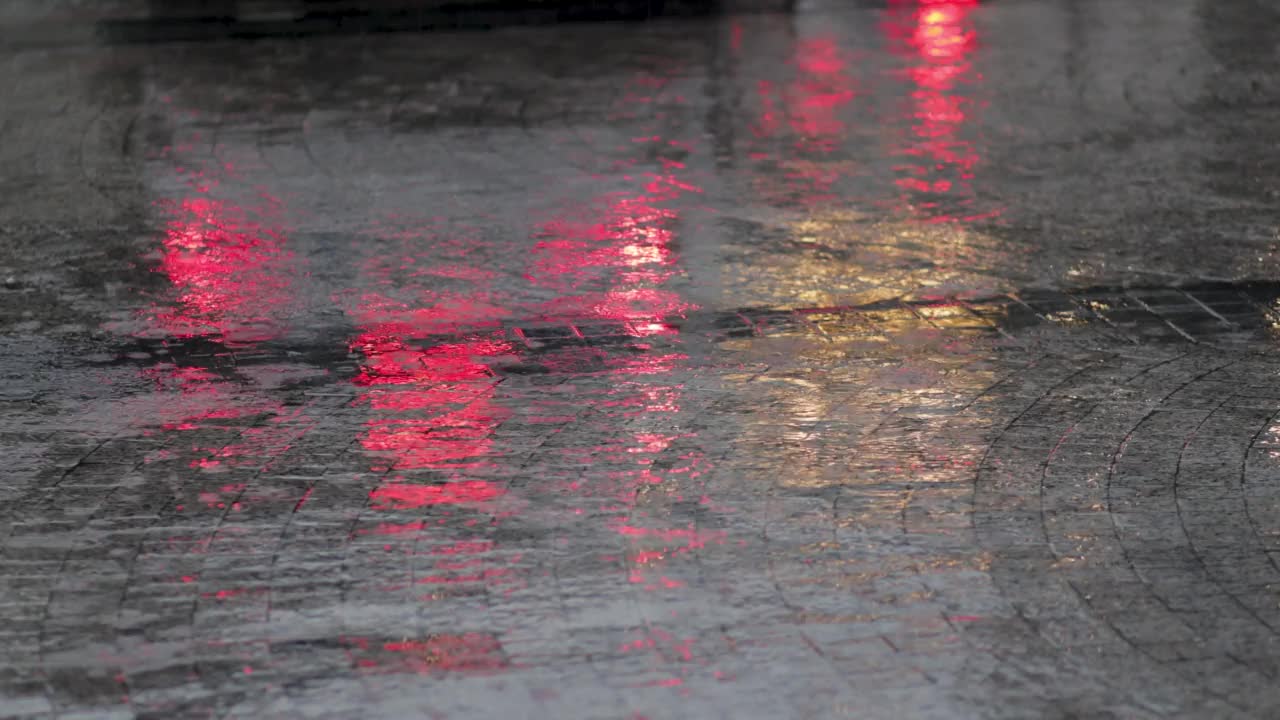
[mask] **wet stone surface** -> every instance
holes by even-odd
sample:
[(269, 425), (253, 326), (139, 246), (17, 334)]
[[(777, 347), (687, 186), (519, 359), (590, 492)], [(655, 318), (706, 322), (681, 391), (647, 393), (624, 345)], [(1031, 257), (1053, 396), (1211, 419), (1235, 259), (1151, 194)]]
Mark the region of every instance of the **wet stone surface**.
[(1273, 3), (1199, 1), (803, 2), (790, 14), (741, 14), (452, 32), (242, 38), (117, 32), (139, 24), (140, 3), (64, 1), (0, 7), (0, 329), (0, 717), (29, 718), (1269, 718), (1280, 700), (1280, 361), (1277, 357), (1280, 21)]

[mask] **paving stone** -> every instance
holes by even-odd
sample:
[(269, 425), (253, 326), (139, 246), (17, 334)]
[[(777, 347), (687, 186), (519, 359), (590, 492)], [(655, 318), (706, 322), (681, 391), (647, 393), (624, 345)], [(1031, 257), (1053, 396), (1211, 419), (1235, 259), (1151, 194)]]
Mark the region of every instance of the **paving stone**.
[(1280, 651), (1280, 364), (1274, 353), (1279, 264), (1275, 243), (1275, 8), (1266, 3), (1025, 0), (1010, 3), (802, 0), (789, 10), (668, 0), (660, 22), (547, 24), (617, 9), (557, 0), (554, 17), (495, 8), (268, 20), (260, 2), (237, 24), (146, 20), (152, 2), (18, 1), (0, 6), (0, 169), (0, 714), (6, 717), (1049, 718), (1272, 717)]

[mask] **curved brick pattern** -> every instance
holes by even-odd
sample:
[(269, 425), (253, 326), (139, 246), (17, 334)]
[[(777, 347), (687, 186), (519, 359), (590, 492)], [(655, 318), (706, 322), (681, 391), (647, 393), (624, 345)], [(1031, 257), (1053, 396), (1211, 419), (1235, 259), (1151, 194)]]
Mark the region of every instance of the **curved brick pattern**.
[[(984, 542), (1005, 568), (1006, 593), (1027, 604), (1019, 612), (1046, 638), (1097, 668), (1098, 660), (1133, 664), (1135, 654), (1153, 667), (1146, 672), (1175, 674), (1238, 711), (1262, 714), (1270, 701), (1263, 689), (1274, 671), (1270, 663), (1275, 604), (1268, 596), (1275, 572), (1249, 523), (1240, 479), (1247, 451), (1275, 414), (1263, 397), (1237, 394), (1253, 379), (1274, 372), (1269, 361), (1194, 350), (1165, 360), (1146, 360), (1129, 372), (1113, 357), (1099, 363), (1086, 383), (1094, 397), (1079, 397), (1068, 384), (1041, 397), (1002, 434), (988, 458), (990, 473), (979, 473), (977, 491), (980, 538), (984, 508), (989, 521)], [(1003, 469), (1041, 466), (1038, 480)], [(1170, 699), (1152, 697), (1152, 711)], [(1046, 582), (1058, 593), (1045, 593)]]

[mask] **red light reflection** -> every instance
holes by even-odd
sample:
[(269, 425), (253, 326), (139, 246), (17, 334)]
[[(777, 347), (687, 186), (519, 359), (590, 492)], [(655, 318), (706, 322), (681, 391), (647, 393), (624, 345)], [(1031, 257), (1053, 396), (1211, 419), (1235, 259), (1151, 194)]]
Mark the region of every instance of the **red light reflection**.
[(198, 473), (188, 473), (193, 479), (214, 481), (207, 486), (195, 481), (183, 485), (183, 499), (175, 508), (178, 512), (212, 511), (220, 513), (238, 513), (247, 505), (273, 504), (293, 508), (306, 499), (308, 492), (297, 487), (275, 488), (215, 481), (219, 474), (238, 469), (267, 470), (314, 426), (314, 420), (301, 408), (290, 408), (242, 383), (233, 381), (202, 367), (187, 367), (165, 363), (141, 370), (141, 375), (154, 384), (154, 393), (138, 395), (136, 412), (146, 413), (160, 431), (171, 434), (166, 447), (147, 456), (145, 463), (179, 462)]
[(451, 505), (492, 501), (502, 495), (502, 490), (485, 481), (460, 481), (442, 485), (423, 485), (394, 482), (385, 483), (371, 493), (371, 500), (374, 509), (409, 509), (440, 505)]
[[(280, 201), (263, 191), (253, 203), (239, 203), (216, 197), (233, 168), (216, 164), (205, 170), (191, 154), (193, 145), (179, 143), (163, 152), (190, 194), (158, 204), (167, 217), (159, 252), (158, 271), (170, 282), (171, 294), (146, 317), (147, 325), (135, 335), (162, 338), (167, 345), (199, 337), (233, 350), (277, 338), (285, 329), (285, 322), (294, 305), (295, 281), (302, 271), (299, 260), (288, 248), (288, 239), (279, 219), (283, 212)], [(179, 460), (203, 478), (240, 468), (267, 469), (315, 424), (301, 409), (287, 407), (241, 375), (233, 379), (211, 369), (234, 364), (221, 361), (229, 355), (205, 360), (210, 367), (160, 363), (142, 371), (142, 376), (155, 383), (156, 393), (137, 396), (135, 401), (155, 403), (150, 413), (162, 432), (190, 433), (191, 443), (185, 447), (181, 435), (146, 461), (150, 463)], [(178, 511), (210, 510), (225, 513), (239, 512), (248, 503), (277, 503), (291, 508), (306, 500), (308, 490), (252, 487), (244, 483), (222, 483), (209, 487), (189, 487), (192, 496), (177, 506)], [(256, 377), (315, 374), (321, 371), (290, 367), (263, 369)]]
[(978, 0), (893, 0), (886, 18), (884, 30), (898, 54), (909, 62), (906, 73), (913, 86), (911, 93), (911, 136), (896, 152), (908, 161), (897, 167), (901, 175), (895, 182), (911, 195), (902, 199), (909, 205), (925, 211), (937, 220), (974, 219), (951, 214), (950, 207), (972, 205), (971, 181), (981, 158), (974, 144), (962, 134), (973, 104), (971, 87), (981, 80), (973, 73), (970, 56), (977, 45), (977, 33), (969, 16), (979, 5)]
[[(572, 493), (576, 511), (592, 502), (617, 522), (619, 536), (647, 568), (701, 548), (706, 536), (645, 523), (646, 530), (629, 534), (638, 489), (676, 479), (693, 480), (705, 469), (701, 454), (672, 446), (686, 436), (661, 432), (679, 411), (683, 387), (669, 378), (688, 358), (678, 350), (678, 326), (670, 321), (694, 308), (674, 286), (681, 273), (675, 239), (689, 200), (701, 193), (681, 159), (698, 150), (694, 144), (656, 132), (636, 136), (626, 147), (654, 153), (652, 173), (633, 168), (602, 193), (554, 208), (534, 226), (521, 278), (495, 270), (494, 251), (465, 231), (449, 228), (381, 234), (373, 254), (359, 266), (361, 292), (339, 297), (358, 329), (348, 347), (361, 357), (355, 404), (369, 410), (358, 443), (372, 458), (370, 470), (388, 475), (369, 495), (369, 510), (381, 513), (415, 513), (426, 516), (381, 522), (358, 533), (383, 535), (388, 552), (400, 547), (422, 558), (420, 567), (395, 590), (429, 586), (424, 602), (497, 589), (510, 593), (521, 584), (516, 554), (481, 536), (502, 523), (522, 497), (496, 479), (509, 454), (497, 431), (510, 421), (560, 428), (575, 423), (573, 444), (546, 453), (558, 453), (572, 476), (548, 478), (518, 494)], [(502, 397), (504, 366), (530, 366), (569, 377), (608, 375), (592, 396), (562, 406), (540, 392), (534, 414), (515, 413), (529, 396)], [(664, 79), (645, 76), (625, 97), (624, 103), (667, 102)], [(566, 342), (544, 343), (523, 328), (549, 325)], [(681, 582), (662, 576), (644, 584), (663, 591), (680, 587)], [(476, 534), (464, 539), (450, 533), (462, 527)], [(591, 404), (586, 423), (576, 404)]]
[[(372, 289), (355, 296), (339, 298), (361, 331), (349, 341), (349, 348), (363, 359), (353, 384), (359, 393), (353, 403), (370, 411), (357, 441), (373, 458), (373, 472), (395, 471), (369, 493), (369, 510), (381, 513), (424, 513), (430, 518), (380, 523), (359, 532), (386, 537), (388, 552), (398, 546), (415, 555), (419, 544), (438, 542), (433, 535), (449, 531), (444, 525), (486, 526), (502, 515), (492, 507), (507, 494), (504, 485), (474, 476), (494, 467), (500, 455), (493, 442), (494, 431), (513, 414), (496, 396), (501, 380), (489, 364), (515, 355), (512, 343), (505, 338), (501, 320), (510, 314), (490, 287), (497, 275), (474, 258), (481, 245), (462, 232), (448, 238), (427, 232), (400, 232), (385, 241), (393, 245), (362, 262), (360, 286)], [(507, 564), (519, 558), (497, 553), (491, 541), (471, 540), (430, 552), (424, 574), (393, 590), (430, 585), (439, 588), (419, 598), (425, 601), (471, 591), (471, 586), (493, 587), (519, 584)], [(421, 672), (449, 669), (479, 670), (500, 668), (506, 661), (490, 654), (492, 637), (470, 636), (437, 636), (425, 641), (385, 644), (374, 654), (362, 653), (361, 666)]]
[[(539, 315), (583, 320), (600, 319), (626, 322), (643, 334), (645, 330), (662, 327), (662, 319), (683, 314), (694, 307), (675, 292), (662, 287), (676, 273), (676, 257), (672, 250), (673, 227), (679, 220), (678, 210), (662, 205), (689, 193), (700, 193), (701, 189), (671, 174), (651, 175), (642, 193), (614, 193), (587, 203), (582, 210), (568, 212), (542, 225), (527, 277), (534, 286), (556, 289), (561, 295), (532, 309)], [(660, 137), (646, 139), (661, 144)]]
[[(757, 191), (768, 200), (785, 204), (797, 203), (809, 207), (835, 200), (834, 185), (847, 170), (846, 164), (831, 157), (844, 141), (846, 134), (844, 115), (857, 97), (856, 82), (849, 72), (850, 55), (832, 35), (824, 34), (798, 39), (789, 62), (795, 71), (795, 78), (781, 87), (762, 79), (756, 89), (762, 112), (754, 125), (750, 157), (763, 163), (781, 165), (753, 177)], [(794, 140), (790, 147), (773, 147), (773, 141), (784, 128), (784, 122)]]
[(364, 389), (361, 399), (376, 413), (368, 422), (360, 443), (368, 450), (388, 456), (391, 466), (402, 469), (430, 469), (456, 471), (490, 462), (485, 457), (491, 447), (490, 434), (511, 412), (492, 401), (498, 379), (483, 360), (512, 354), (510, 344), (493, 337), (478, 337), (468, 341), (418, 349), (405, 341), (420, 333), (404, 327), (405, 335), (400, 338), (365, 332), (351, 343), (352, 349), (362, 352), (366, 360), (355, 385)]
[(163, 336), (178, 338), (209, 336), (230, 343), (254, 343), (271, 339), (279, 333), (280, 318), (290, 302), (292, 277), (297, 261), (285, 247), (281, 231), (251, 219), (250, 215), (270, 216), (274, 203), (251, 210), (201, 196), (189, 198), (165, 205), (171, 216), (165, 232), (160, 267), (177, 292), (175, 308), (157, 309), (155, 319)]

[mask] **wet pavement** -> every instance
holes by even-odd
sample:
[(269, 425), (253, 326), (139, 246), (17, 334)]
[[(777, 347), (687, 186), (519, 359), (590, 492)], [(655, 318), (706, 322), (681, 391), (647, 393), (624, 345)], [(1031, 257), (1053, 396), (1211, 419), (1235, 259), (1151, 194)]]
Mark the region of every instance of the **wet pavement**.
[(497, 28), (486, 32), (320, 33), (299, 37), (174, 37), (137, 21), (137, 2), (62, 2), (0, 5), (0, 438), (0, 717), (43, 718), (1267, 718), (1280, 706), (1280, 253), (1280, 7), (1264, 0), (801, 1), (794, 12)]

